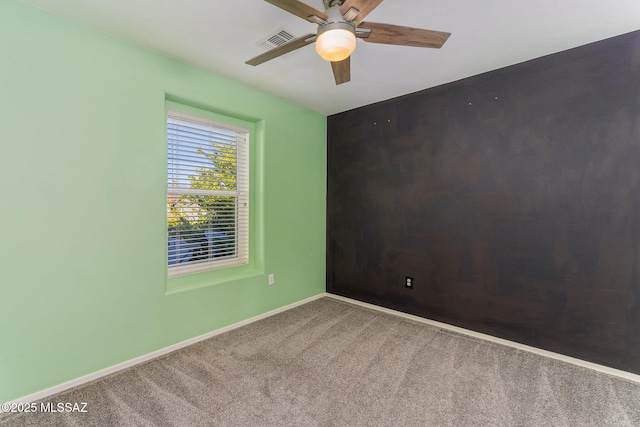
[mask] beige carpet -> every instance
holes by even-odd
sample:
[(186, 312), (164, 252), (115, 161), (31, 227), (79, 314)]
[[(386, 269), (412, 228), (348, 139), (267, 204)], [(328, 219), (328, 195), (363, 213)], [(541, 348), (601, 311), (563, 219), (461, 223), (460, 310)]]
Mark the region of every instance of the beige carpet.
[(628, 381), (532, 354), (328, 298), (323, 298), (230, 332), (50, 398), (46, 402), (87, 402), (87, 413), (29, 414), (2, 416), (0, 424), (17, 426), (405, 426), (640, 426), (640, 384)]

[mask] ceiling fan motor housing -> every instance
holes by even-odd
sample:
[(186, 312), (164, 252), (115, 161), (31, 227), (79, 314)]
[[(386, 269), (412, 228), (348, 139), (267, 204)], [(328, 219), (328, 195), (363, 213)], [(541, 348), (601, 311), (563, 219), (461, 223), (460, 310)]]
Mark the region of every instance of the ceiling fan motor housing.
[(346, 21), (342, 14), (341, 14), (339, 6), (334, 6), (326, 11), (328, 18), (325, 24), (319, 25), (318, 32), (318, 36), (324, 32), (335, 29), (343, 29), (355, 33), (355, 25), (351, 23)]

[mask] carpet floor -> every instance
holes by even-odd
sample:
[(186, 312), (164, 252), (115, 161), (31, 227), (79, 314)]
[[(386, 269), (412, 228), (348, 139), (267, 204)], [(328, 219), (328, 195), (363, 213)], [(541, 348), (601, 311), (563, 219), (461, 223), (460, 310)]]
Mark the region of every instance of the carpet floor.
[(12, 426), (596, 426), (640, 426), (640, 384), (523, 351), (459, 334), (428, 325), (325, 297), (237, 329), (46, 399), (45, 403), (70, 402), (87, 402), (86, 413), (58, 413), (2, 414), (0, 424)]

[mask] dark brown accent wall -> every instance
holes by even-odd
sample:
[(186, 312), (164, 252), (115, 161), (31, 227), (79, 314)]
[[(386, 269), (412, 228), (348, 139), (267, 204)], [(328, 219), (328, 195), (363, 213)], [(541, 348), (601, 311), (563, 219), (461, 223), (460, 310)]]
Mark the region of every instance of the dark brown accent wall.
[[(639, 374), (640, 370), (640, 32), (634, 32), (402, 97), (328, 117), (328, 180), (327, 291)], [(414, 289), (404, 288), (404, 276), (414, 277)]]

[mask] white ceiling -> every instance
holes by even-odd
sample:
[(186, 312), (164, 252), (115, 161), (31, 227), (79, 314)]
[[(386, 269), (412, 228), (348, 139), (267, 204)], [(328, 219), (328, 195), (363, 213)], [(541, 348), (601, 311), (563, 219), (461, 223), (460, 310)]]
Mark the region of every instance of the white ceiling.
[[(351, 82), (336, 87), (330, 65), (317, 55), (313, 45), (255, 67), (246, 65), (245, 61), (264, 52), (256, 43), (283, 25), (297, 35), (315, 32), (316, 26), (261, 0), (22, 0), (28, 3), (185, 62), (214, 72), (282, 97), (321, 113), (328, 115), (435, 86), (613, 36), (640, 29), (640, 0), (386, 0), (367, 17), (366, 21), (388, 23), (451, 32), (451, 36), (441, 50), (374, 44), (360, 40), (352, 57)], [(315, 8), (323, 11), (322, 0), (305, 0)]]

